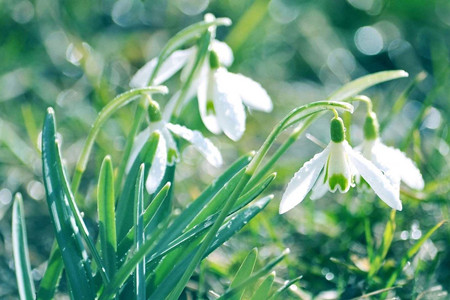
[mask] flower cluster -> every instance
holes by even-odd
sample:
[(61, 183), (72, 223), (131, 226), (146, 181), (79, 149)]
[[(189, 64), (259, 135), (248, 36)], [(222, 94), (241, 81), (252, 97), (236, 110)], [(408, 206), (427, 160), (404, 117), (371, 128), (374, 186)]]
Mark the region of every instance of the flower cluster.
[(346, 192), (362, 177), (372, 188), (382, 201), (394, 209), (402, 211), (402, 204), (400, 200), (400, 180), (415, 189), (423, 189), (424, 183), (421, 173), (410, 159), (406, 157), (404, 153), (397, 149), (384, 145), (379, 139), (379, 127), (376, 115), (369, 108), (364, 125), (364, 142), (353, 150), (345, 139), (345, 128), (342, 120), (337, 115), (331, 120), (330, 129), (331, 140), (327, 147), (320, 153), (315, 155), (310, 161), (306, 162), (290, 181), (282, 198), (279, 209), (280, 214), (285, 213), (304, 200), (309, 191), (312, 190), (310, 199), (317, 199), (323, 196), (327, 191), (334, 192), (338, 190), (342, 193)]
[[(188, 100), (197, 95), (199, 111), (204, 125), (211, 133), (218, 134), (223, 133), (234, 141), (240, 140), (245, 130), (246, 114), (244, 105), (251, 109), (267, 112), (272, 111), (272, 102), (266, 91), (260, 84), (241, 74), (229, 73), (227, 69), (232, 63), (234, 58), (232, 50), (226, 43), (216, 40), (213, 33), (206, 56), (198, 71), (193, 70), (199, 50), (197, 46), (175, 51), (165, 59), (159, 68), (155, 77), (154, 73), (158, 64), (158, 58), (154, 58), (145, 64), (131, 79), (130, 86), (137, 88), (147, 86), (150, 80), (154, 76), (152, 83), (157, 85), (163, 83), (181, 70), (180, 80), (186, 81), (189, 74), (196, 74), (186, 96)], [(223, 163), (219, 150), (206, 138), (198, 131), (193, 131), (183, 126), (169, 122), (180, 93), (176, 92), (165, 108), (163, 117), (159, 111), (159, 106), (154, 102), (150, 105), (153, 115), (149, 117), (150, 126), (137, 136), (134, 145), (134, 150), (128, 165), (130, 166), (152, 132), (157, 131), (161, 133), (154, 161), (150, 170), (146, 185), (148, 193), (153, 193), (159, 185), (164, 175), (166, 165), (171, 165), (179, 156), (176, 144), (172, 136), (174, 134), (188, 141), (214, 166), (219, 166)], [(207, 15), (204, 20), (214, 18), (210, 15)], [(209, 29), (214, 33), (215, 27)]]

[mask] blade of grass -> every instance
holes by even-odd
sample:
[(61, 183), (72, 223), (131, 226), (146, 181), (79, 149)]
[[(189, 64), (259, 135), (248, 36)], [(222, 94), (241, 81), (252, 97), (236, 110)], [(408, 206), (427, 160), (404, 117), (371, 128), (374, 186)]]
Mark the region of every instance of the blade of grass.
[(255, 291), (251, 299), (249, 300), (256, 300), (267, 299), (270, 291), (272, 287), (276, 274), (274, 270), (272, 273), (267, 276)]
[[(443, 224), (447, 222), (447, 220), (442, 220), (433, 227), (414, 244), (407, 252), (403, 257), (399, 264), (397, 268), (391, 275), (385, 286), (385, 288), (391, 288), (394, 284), (397, 278), (404, 268), (409, 260), (417, 253), (426, 240), (428, 240), (435, 231), (440, 228)], [(384, 293), (381, 297), (382, 299), (386, 298), (387, 294), (388, 293)]]
[[(158, 193), (144, 212), (143, 216), (144, 230), (152, 220), (155, 215), (155, 213), (161, 205), (167, 196), (171, 185), (169, 181)], [(123, 240), (119, 243), (118, 248), (118, 257), (125, 257), (128, 252), (132, 246), (134, 237), (135, 227), (132, 227)]]
[(240, 292), (248, 286), (254, 284), (258, 279), (267, 274), (279, 263), (290, 253), (289, 249), (285, 249), (282, 253), (282, 254), (266, 264), (266, 265), (257, 271), (255, 272), (245, 280), (241, 282), (233, 288), (225, 292), (219, 299), (223, 299), (221, 300), (228, 299), (233, 295)]
[(389, 249), (393, 239), (396, 225), (395, 222), (395, 218), (396, 210), (392, 209), (391, 212), (390, 217), (386, 224), (381, 243), (380, 247), (375, 255), (373, 260), (370, 265), (368, 276), (369, 280), (376, 274), (381, 267)]
[[(257, 248), (253, 248), (247, 256), (241, 265), (235, 276), (235, 277), (231, 283), (229, 289), (232, 289), (239, 285), (242, 282), (248, 278), (252, 273), (255, 266), (256, 261), (258, 253)], [(228, 299), (241, 299), (245, 291), (245, 287), (241, 291), (236, 293), (231, 297)]]
[(300, 280), (304, 276), (300, 276), (288, 281), (273, 294), (269, 299), (270, 300), (277, 299), (281, 294), (282, 293), (287, 290), (294, 284)]
[[(134, 204), (134, 223), (135, 231), (134, 242), (136, 251), (139, 251), (143, 244), (145, 239), (144, 230), (143, 218), (144, 204), (144, 177), (145, 165), (141, 164), (139, 172), (136, 183), (136, 192)], [(135, 284), (136, 300), (144, 300), (145, 298), (145, 255), (142, 260), (136, 265), (135, 276)]]
[(128, 199), (133, 199), (135, 192), (135, 185), (141, 163), (145, 163), (147, 171), (149, 169), (154, 158), (159, 141), (161, 135), (157, 132), (153, 132), (135, 160), (127, 176), (125, 184), (117, 204), (117, 217), (116, 221), (117, 227), (117, 238), (120, 242), (126, 235), (132, 227), (133, 221), (133, 202)]
[(408, 73), (402, 70), (393, 70), (391, 71), (384, 71), (371, 74), (361, 77), (349, 82), (333, 93), (327, 98), (330, 100), (337, 101), (341, 101), (353, 96), (366, 89), (377, 84), (391, 80), (408, 76)]
[(112, 278), (117, 268), (117, 260), (116, 256), (117, 248), (116, 232), (115, 207), (114, 182), (114, 176), (112, 162), (110, 156), (106, 156), (102, 164), (100, 171), (97, 193), (98, 208), (99, 230), (101, 256), (105, 264), (106, 271), (110, 278)]
[[(273, 197), (272, 195), (263, 198), (248, 208), (244, 209), (239, 212), (224, 224), (223, 224), (202, 258), (203, 259), (233, 236), (235, 234), (260, 212), (264, 209)], [(182, 261), (180, 261), (164, 279), (152, 293), (149, 297), (152, 299), (166, 299), (180, 279), (184, 271), (192, 260), (197, 252), (192, 250)]]
[(29, 257), (26, 229), (24, 215), (23, 202), (21, 194), (17, 193), (14, 200), (12, 218), (12, 242), (15, 266), (16, 277), (19, 293), (21, 299), (35, 299), (35, 289), (34, 282), (32, 278)]
[(78, 227), (75, 222), (73, 213), (71, 209), (66, 191), (63, 185), (67, 184), (66, 179), (57, 166), (61, 164), (55, 137), (56, 132), (53, 109), (49, 108), (45, 118), (42, 136), (42, 154), (44, 181), (47, 197), (47, 201), (57, 241), (60, 248), (64, 264), (73, 295), (77, 299), (93, 299), (95, 296), (95, 291), (91, 269)]
[(55, 291), (61, 277), (62, 272), (64, 267), (61, 252), (55, 240), (50, 254), (50, 257), (47, 263), (47, 267), (43, 277), (40, 283), (39, 288), (37, 295), (37, 300), (42, 300), (53, 299)]

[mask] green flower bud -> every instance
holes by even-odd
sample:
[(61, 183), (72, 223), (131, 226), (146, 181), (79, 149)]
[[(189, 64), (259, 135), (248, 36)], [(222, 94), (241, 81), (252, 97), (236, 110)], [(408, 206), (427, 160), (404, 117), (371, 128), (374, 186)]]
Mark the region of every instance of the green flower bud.
[(209, 54), (209, 58), (210, 68), (213, 69), (218, 69), (220, 66), (220, 62), (219, 58), (217, 54), (213, 49)]
[(367, 114), (363, 128), (365, 141), (366, 140), (375, 140), (379, 135), (379, 124), (375, 113), (371, 112)]
[(345, 138), (345, 128), (343, 122), (343, 121), (340, 117), (336, 117), (331, 120), (330, 127), (330, 132), (331, 140), (336, 143), (344, 142)]
[(162, 118), (162, 116), (159, 105), (156, 101), (150, 100), (149, 103), (148, 108), (147, 110), (150, 121), (151, 122), (157, 122), (161, 120)]

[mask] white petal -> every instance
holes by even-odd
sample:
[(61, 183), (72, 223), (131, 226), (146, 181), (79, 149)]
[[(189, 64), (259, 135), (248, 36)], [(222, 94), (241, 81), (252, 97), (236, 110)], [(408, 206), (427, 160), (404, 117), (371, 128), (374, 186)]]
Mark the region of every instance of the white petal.
[(320, 198), (324, 196), (329, 189), (328, 184), (328, 183), (323, 181), (325, 181), (325, 171), (322, 171), (320, 175), (312, 189), (312, 191), (310, 195), (310, 199), (313, 200), (319, 199)]
[(135, 137), (131, 153), (128, 162), (127, 161), (126, 172), (128, 173), (137, 157), (139, 153), (149, 138), (151, 132), (151, 128), (147, 128), (141, 132)]
[[(215, 134), (218, 134), (222, 132), (215, 114), (209, 113), (207, 111), (208, 91), (207, 93), (209, 80), (210, 79), (206, 78), (200, 82), (197, 93), (198, 102), (200, 115), (205, 126), (208, 130)], [(208, 100), (213, 100), (212, 98)]]
[(164, 108), (162, 116), (164, 121), (167, 122), (169, 121), (171, 117), (177, 101), (180, 95), (180, 91), (177, 91), (171, 98), (168, 102)]
[[(164, 82), (172, 76), (185, 65), (187, 61), (194, 49), (190, 47), (189, 49), (174, 51), (163, 63), (159, 69), (156, 77), (154, 78), (153, 83), (154, 85), (158, 85)], [(148, 85), (148, 82), (157, 64), (158, 60), (156, 57), (143, 66), (133, 77), (130, 82), (130, 87), (143, 87)]]
[(327, 147), (320, 153), (315, 155), (310, 161), (306, 162), (303, 166), (294, 176), (289, 183), (283, 195), (280, 205), (279, 209), (279, 213), (282, 214), (288, 211), (294, 207), (302, 201), (310, 190), (314, 184), (328, 157), (329, 152), (329, 148)]
[(213, 166), (218, 167), (222, 165), (223, 161), (220, 152), (209, 139), (205, 138), (200, 132), (195, 130), (191, 130), (181, 125), (168, 123), (167, 128), (175, 134), (181, 137), (191, 143)]
[(170, 154), (175, 154), (175, 159), (172, 159), (172, 157), (168, 157), (167, 162), (168, 165), (172, 166), (175, 162), (179, 162), (180, 155), (178, 150), (177, 145), (172, 135), (167, 128), (167, 123), (164, 123), (164, 125), (161, 129), (162, 137), (163, 135), (166, 144), (167, 152)]
[(146, 189), (149, 194), (153, 194), (156, 190), (160, 184), (164, 177), (165, 172), (167, 164), (167, 153), (166, 142), (163, 135), (161, 134), (156, 151), (155, 156), (152, 162), (146, 182)]
[(271, 112), (273, 108), (273, 105), (271, 100), (265, 89), (261, 85), (255, 81), (241, 74), (228, 73), (228, 80), (231, 81), (231, 84), (241, 97), (244, 103), (251, 108), (262, 111), (267, 112)]
[(229, 138), (235, 141), (239, 140), (242, 136), (245, 130), (245, 118), (246, 120), (245, 110), (241, 100), (234, 87), (224, 80), (228, 72), (225, 69), (221, 68), (215, 72), (215, 88), (214, 100), (215, 110), (220, 127)]
[(415, 165), (413, 161), (408, 158), (403, 152), (398, 149), (393, 148), (387, 146), (380, 142), (375, 146), (373, 153), (377, 160), (385, 161), (386, 165), (390, 166), (390, 171), (399, 176), (403, 182), (413, 189), (422, 190), (424, 187), (424, 181), (420, 171)]
[(376, 166), (366, 159), (360, 154), (355, 151), (346, 143), (345, 145), (347, 153), (349, 157), (351, 162), (359, 173), (366, 181), (380, 198), (382, 200), (391, 207), (397, 210), (402, 210), (402, 204), (400, 200), (398, 191)]
[(233, 63), (234, 58), (232, 50), (226, 43), (217, 40), (213, 40), (212, 43), (211, 47), (217, 54), (219, 58), (220, 63), (225, 66), (228, 67)]
[(157, 63), (158, 58), (154, 58), (148, 62), (134, 74), (135, 75), (131, 78), (130, 85), (133, 88), (139, 88), (147, 86), (150, 78)]

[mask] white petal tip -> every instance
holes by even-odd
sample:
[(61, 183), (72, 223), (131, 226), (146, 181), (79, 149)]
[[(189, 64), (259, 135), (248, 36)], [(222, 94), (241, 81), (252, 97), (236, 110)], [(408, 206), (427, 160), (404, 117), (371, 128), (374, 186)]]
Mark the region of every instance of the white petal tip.
[(290, 249), (289, 248), (285, 248), (287, 249), (283, 250), (282, 254), (285, 255), (287, 255), (291, 253)]

